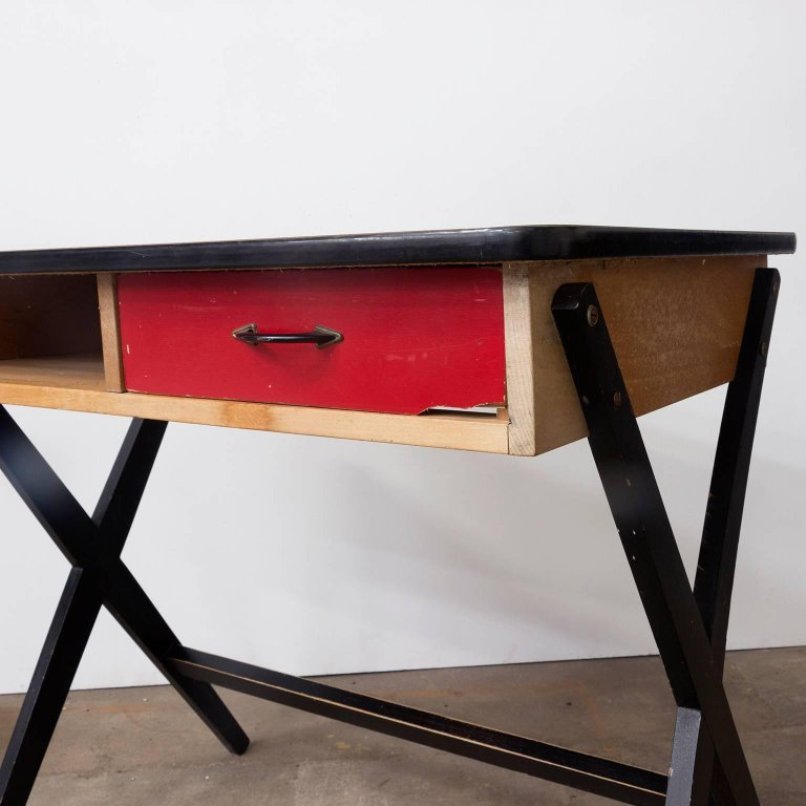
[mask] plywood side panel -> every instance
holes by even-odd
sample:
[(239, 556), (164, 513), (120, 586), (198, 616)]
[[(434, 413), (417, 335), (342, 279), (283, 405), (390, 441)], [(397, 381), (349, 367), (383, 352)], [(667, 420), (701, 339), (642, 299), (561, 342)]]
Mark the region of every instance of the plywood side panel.
[(523, 263), (529, 268), (534, 375), (535, 453), (540, 453), (587, 436), (587, 430), (551, 312), (551, 302), (557, 287), (568, 282), (593, 281), (635, 411), (638, 416), (730, 381), (734, 374), (755, 268), (767, 265), (764, 255), (700, 258), (650, 258)]

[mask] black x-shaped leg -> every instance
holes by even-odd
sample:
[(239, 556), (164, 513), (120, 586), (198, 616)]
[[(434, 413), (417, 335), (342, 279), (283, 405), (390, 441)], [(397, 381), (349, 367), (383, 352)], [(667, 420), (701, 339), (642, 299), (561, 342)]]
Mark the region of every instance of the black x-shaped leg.
[(22, 806), (27, 800), (102, 604), (106, 607), (200, 717), (231, 752), (243, 753), (249, 740), (210, 685), (175, 676), (165, 662), (181, 644), (120, 558), (120, 556), (168, 423), (136, 419), (132, 423), (93, 516), (89, 517), (8, 413), (0, 405), (0, 468), (54, 541), (73, 565), (0, 770), (0, 805)]
[(678, 717), (666, 802), (677, 806), (707, 803), (710, 795), (719, 804), (759, 804), (757, 796), (721, 680), (724, 663), (725, 642), (743, 504), (765, 364), (780, 278), (774, 269), (759, 269), (756, 273), (735, 378), (728, 391), (714, 469), (694, 593), (690, 586), (640, 433), (593, 285), (584, 283), (563, 285), (554, 297), (553, 312), (589, 430), (589, 444), (678, 706)]
[[(715, 662), (721, 674), (723, 670), (731, 600), (743, 510), (753, 443), (780, 280), (777, 271), (762, 269), (756, 275), (734, 379), (728, 388), (709, 493), (694, 588), (694, 595), (710, 638)], [(713, 745), (698, 712), (681, 709), (678, 715), (668, 791), (669, 802), (702, 806), (709, 802), (709, 794), (719, 804), (734, 804), (722, 770), (715, 759)]]

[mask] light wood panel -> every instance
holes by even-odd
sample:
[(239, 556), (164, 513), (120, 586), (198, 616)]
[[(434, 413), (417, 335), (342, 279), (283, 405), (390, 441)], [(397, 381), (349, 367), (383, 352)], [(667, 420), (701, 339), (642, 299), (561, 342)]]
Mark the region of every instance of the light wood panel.
[(535, 442), (534, 397), (534, 370), (531, 308), (531, 274), (528, 264), (505, 265), (503, 272), (506, 366), (506, 387), (507, 409), (510, 421), (509, 432), (509, 453), (516, 455), (533, 455)]
[(113, 274), (97, 274), (97, 286), (105, 381), (105, 387), (110, 391), (125, 391), (122, 361), (118, 304), (117, 297), (117, 277)]
[[(201, 424), (431, 447), (454, 448), (499, 453), (508, 453), (507, 419), (491, 415), (434, 414), (422, 416), (384, 414), (316, 408), (111, 392), (100, 389), (82, 389), (0, 382), (0, 402), (12, 404), (120, 415)], [(98, 380), (103, 384), (102, 372)]]
[(58, 387), (63, 393), (65, 388), (80, 390), (104, 390), (106, 386), (103, 363), (100, 356), (94, 355), (78, 355), (37, 358), (11, 359), (0, 360), (0, 384), (22, 384), (36, 388)]
[[(640, 415), (730, 381), (734, 373), (755, 268), (767, 265), (764, 255), (701, 258), (649, 258), (518, 263), (505, 266), (504, 278), (518, 288), (519, 313), (523, 321), (507, 325), (508, 338), (527, 329), (531, 332), (532, 354), (531, 400), (529, 389), (527, 352), (521, 343), (515, 349), (509, 387), (514, 386), (511, 414), (514, 426), (520, 412), (534, 411), (534, 434), (521, 422), (517, 425), (516, 438), (510, 440), (510, 453), (532, 456), (587, 436), (587, 431), (551, 312), (551, 301), (557, 288), (567, 282), (594, 281), (635, 412)], [(524, 269), (528, 272), (530, 304), (528, 312), (523, 311), (521, 285)]]

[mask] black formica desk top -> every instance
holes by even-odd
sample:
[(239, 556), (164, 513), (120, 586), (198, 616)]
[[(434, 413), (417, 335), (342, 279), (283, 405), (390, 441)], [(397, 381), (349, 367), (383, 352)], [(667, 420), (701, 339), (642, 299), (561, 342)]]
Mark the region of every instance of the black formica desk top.
[(766, 254), (794, 253), (796, 242), (794, 233), (712, 231), (583, 226), (544, 225), (292, 238), (173, 244), (57, 249), (0, 252), (0, 274), (107, 272), (241, 268), (360, 266), (396, 266), (410, 264), (479, 264), (522, 261), (664, 256)]

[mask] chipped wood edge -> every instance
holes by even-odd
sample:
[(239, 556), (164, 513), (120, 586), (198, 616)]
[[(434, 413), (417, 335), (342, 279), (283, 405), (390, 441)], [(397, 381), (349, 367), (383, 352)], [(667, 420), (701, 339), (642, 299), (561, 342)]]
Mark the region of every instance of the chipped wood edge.
[(117, 278), (115, 274), (99, 273), (97, 277), (98, 300), (101, 330), (105, 385), (107, 390), (115, 392), (121, 392), (125, 391), (120, 338), (119, 315), (117, 301)]

